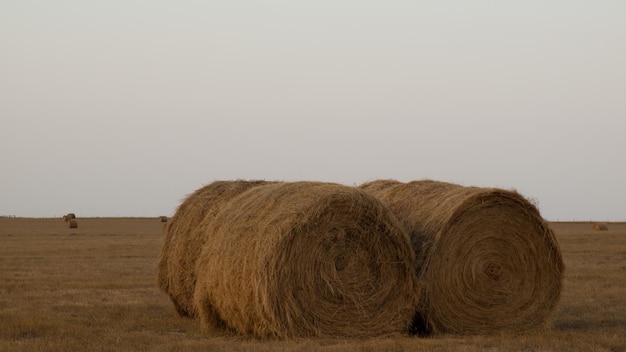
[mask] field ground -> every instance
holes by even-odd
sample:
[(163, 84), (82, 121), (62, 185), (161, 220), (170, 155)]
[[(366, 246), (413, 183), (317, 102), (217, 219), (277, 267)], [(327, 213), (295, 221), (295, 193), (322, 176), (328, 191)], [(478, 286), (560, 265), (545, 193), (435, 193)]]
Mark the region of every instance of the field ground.
[(168, 297), (156, 288), (156, 262), (160, 248), (163, 224), (156, 218), (93, 218), (77, 219), (80, 227), (70, 230), (61, 219), (0, 218), (0, 351), (275, 351), (609, 351), (626, 351), (626, 223), (608, 223), (609, 231), (594, 232), (590, 223), (553, 223), (566, 262), (566, 272), (562, 297), (553, 317), (552, 327), (544, 332), (528, 332), (515, 335), (480, 336), (441, 336), (425, 338), (401, 336), (362, 340), (324, 339), (277, 341), (263, 341), (225, 334), (207, 334), (201, 330), (199, 322), (178, 317)]

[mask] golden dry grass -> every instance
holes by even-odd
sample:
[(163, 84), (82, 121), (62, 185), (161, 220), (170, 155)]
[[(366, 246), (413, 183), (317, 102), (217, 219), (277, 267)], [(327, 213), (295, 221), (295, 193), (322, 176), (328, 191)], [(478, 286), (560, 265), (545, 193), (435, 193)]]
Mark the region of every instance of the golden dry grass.
[(566, 268), (562, 297), (553, 315), (552, 328), (545, 332), (462, 337), (450, 335), (427, 338), (404, 336), (370, 339), (303, 339), (267, 342), (225, 333), (213, 335), (202, 332), (199, 321), (179, 317), (169, 299), (156, 285), (156, 261), (160, 250), (163, 224), (151, 218), (98, 219), (82, 217), (79, 229), (69, 229), (61, 219), (0, 218), (0, 351), (275, 351), (563, 351), (626, 351), (626, 223), (608, 223), (609, 231), (593, 232), (591, 223), (551, 223), (561, 246)]

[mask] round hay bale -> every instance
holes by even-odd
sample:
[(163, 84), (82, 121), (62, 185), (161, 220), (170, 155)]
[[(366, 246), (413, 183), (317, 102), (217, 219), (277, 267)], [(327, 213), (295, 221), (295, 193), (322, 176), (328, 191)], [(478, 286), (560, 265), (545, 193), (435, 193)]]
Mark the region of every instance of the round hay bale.
[(559, 300), (564, 268), (559, 247), (553, 232), (539, 214), (537, 208), (517, 192), (491, 188), (466, 187), (448, 183), (427, 180), (393, 184), (381, 189), (368, 184), (360, 186), (386, 203), (407, 227), (416, 256), (415, 266), (421, 283), (419, 308), (412, 327), (419, 333), (432, 333), (479, 334), (542, 328)]
[(178, 314), (184, 317), (195, 317), (196, 313), (193, 303), (193, 292), (196, 280), (195, 267), (198, 256), (206, 238), (206, 233), (199, 231), (199, 224), (204, 220), (210, 222), (220, 209), (235, 196), (253, 187), (267, 183), (266, 181), (249, 181), (237, 180), (235, 181), (216, 181), (197, 190), (190, 194), (184, 199), (171, 219), (163, 226), (164, 235), (157, 267), (157, 275), (158, 285), (164, 292), (168, 294), (175, 307)]
[(77, 220), (73, 219), (69, 219), (66, 223), (69, 229), (70, 228), (78, 228), (78, 224)]
[(168, 221), (168, 217), (166, 216), (160, 216), (160, 222), (165, 223)]
[(375, 180), (367, 182), (361, 185), (360, 188), (365, 189), (368, 193), (375, 192), (380, 192), (389, 187), (396, 185), (401, 184), (401, 182), (396, 180), (390, 179), (382, 179), (380, 180)]
[(607, 231), (608, 229), (608, 225), (605, 223), (594, 223), (592, 229), (593, 227), (593, 231)]
[(76, 215), (73, 213), (69, 213), (63, 218), (67, 220), (76, 219)]
[(318, 337), (365, 337), (407, 332), (417, 305), (417, 281), (412, 264), (414, 255), (410, 249), (408, 236), (393, 214), (380, 201), (357, 188), (327, 183), (295, 182), (256, 187), (234, 198), (203, 230), (208, 238), (198, 261), (198, 278), (194, 299), (204, 326), (209, 329), (214, 327), (216, 318), (239, 333), (265, 338)]

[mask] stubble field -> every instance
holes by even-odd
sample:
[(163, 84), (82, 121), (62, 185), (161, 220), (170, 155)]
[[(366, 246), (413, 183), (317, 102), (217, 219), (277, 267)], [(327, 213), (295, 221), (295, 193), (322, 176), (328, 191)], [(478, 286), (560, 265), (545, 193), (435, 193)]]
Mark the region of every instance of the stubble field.
[(439, 336), (424, 338), (402, 335), (363, 340), (321, 339), (278, 341), (263, 341), (226, 333), (211, 333), (203, 332), (198, 321), (178, 317), (169, 298), (156, 287), (156, 263), (161, 244), (163, 223), (157, 218), (78, 218), (79, 228), (68, 229), (62, 219), (0, 218), (0, 351), (337, 351), (626, 351), (626, 223), (608, 223), (609, 231), (593, 231), (591, 223), (552, 223), (561, 247), (566, 267), (563, 293), (552, 320), (552, 327), (546, 331), (490, 336)]

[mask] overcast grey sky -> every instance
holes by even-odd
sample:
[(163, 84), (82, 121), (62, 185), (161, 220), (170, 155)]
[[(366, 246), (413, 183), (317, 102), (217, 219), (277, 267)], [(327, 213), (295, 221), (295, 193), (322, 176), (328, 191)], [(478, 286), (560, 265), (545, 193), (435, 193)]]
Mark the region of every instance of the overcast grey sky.
[(278, 1), (166, 1), (4, 0), (0, 2), (0, 215), (33, 216), (59, 216), (71, 211), (81, 216), (152, 216), (173, 214), (183, 197), (204, 184), (220, 179), (317, 180), (353, 185), (381, 177), (407, 181), (426, 178), (477, 186), (512, 188), (537, 201), (543, 216), (550, 220), (626, 220), (626, 0), (485, 1), (358, 1), (354, 0)]

